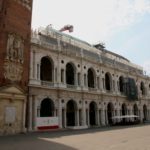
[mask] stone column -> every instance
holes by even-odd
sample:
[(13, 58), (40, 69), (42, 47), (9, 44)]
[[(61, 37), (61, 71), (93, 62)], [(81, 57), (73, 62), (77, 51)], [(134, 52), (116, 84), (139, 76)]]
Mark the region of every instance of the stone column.
[[(117, 116), (120, 116), (120, 111), (121, 110), (117, 109)], [(120, 119), (117, 119), (117, 122), (120, 122)]]
[(77, 71), (74, 76), (74, 85), (77, 86), (78, 86), (78, 82)]
[(67, 84), (66, 81), (66, 70), (64, 68), (64, 83), (62, 84)]
[(143, 122), (143, 109), (138, 110), (141, 112), (137, 114), (140, 116), (140, 122)]
[(85, 101), (83, 101), (82, 110), (82, 126), (86, 126), (86, 112), (85, 105)]
[(25, 123), (26, 109), (26, 99), (23, 100), (23, 104), (22, 117), (22, 131), (25, 132), (26, 132)]
[(76, 120), (75, 125), (78, 126), (79, 126), (79, 109), (77, 109), (76, 112)]
[(40, 64), (41, 66), (40, 62), (38, 65), (37, 63), (37, 79), (40, 80), (40, 75), (41, 71), (40, 68), (41, 70)]
[(62, 106), (61, 99), (57, 100), (59, 101), (58, 108), (58, 114), (59, 124), (59, 128), (62, 128)]
[(106, 125), (105, 116), (105, 111), (106, 110), (102, 109), (101, 114), (101, 120), (102, 126), (105, 126)]
[(66, 109), (64, 109), (64, 127), (66, 128), (67, 127), (67, 123), (66, 114)]
[(33, 108), (32, 111), (33, 116), (32, 117), (32, 126), (33, 130), (36, 130), (36, 125), (37, 111), (37, 107), (36, 100), (36, 96), (33, 96), (32, 103)]
[(105, 110), (105, 120), (107, 126), (108, 124), (108, 117), (107, 110)]
[(33, 102), (32, 101), (32, 95), (29, 96), (29, 100), (28, 103), (29, 101), (28, 106), (28, 131), (32, 131), (32, 111), (33, 113), (32, 106)]
[(96, 110), (97, 116), (97, 125), (100, 126), (100, 122), (99, 115), (99, 109)]
[(87, 122), (88, 124), (86, 125), (90, 126), (90, 121), (89, 114), (89, 110), (88, 108), (86, 113), (87, 117)]

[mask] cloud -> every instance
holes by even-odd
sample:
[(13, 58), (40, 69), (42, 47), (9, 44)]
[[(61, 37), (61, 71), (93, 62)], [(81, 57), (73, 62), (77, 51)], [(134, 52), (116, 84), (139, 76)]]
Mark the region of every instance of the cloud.
[(87, 41), (91, 42), (91, 43), (99, 41), (107, 41), (114, 34), (120, 30), (127, 28), (135, 23), (140, 20), (141, 16), (148, 12), (150, 12), (150, 1), (148, 0), (77, 0), (73, 1), (67, 0), (59, 1), (61, 0), (44, 0), (44, 4), (41, 0), (37, 0), (35, 1), (34, 2), (33, 17), (33, 21), (32, 25), (34, 29), (40, 26), (45, 26), (49, 24), (53, 24), (54, 28), (59, 29), (64, 25), (66, 24), (70, 24), (74, 25), (75, 29), (73, 34), (72, 35), (80, 38)]

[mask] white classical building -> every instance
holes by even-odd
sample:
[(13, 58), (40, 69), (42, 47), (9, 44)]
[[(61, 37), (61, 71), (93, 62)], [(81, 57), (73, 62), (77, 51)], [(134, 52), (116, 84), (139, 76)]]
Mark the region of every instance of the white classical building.
[(132, 114), (140, 116), (141, 121), (150, 121), (150, 78), (144, 75), (142, 67), (134, 64), (125, 58), (117, 54), (111, 52), (105, 49), (99, 44), (93, 46), (85, 42), (73, 37), (55, 30), (49, 27), (41, 29), (37, 32), (32, 33), (31, 45), (30, 78), (29, 85), (28, 118), (28, 126), (30, 131), (35, 131), (41, 129), (48, 129), (48, 127), (54, 128), (58, 125), (59, 128), (86, 128), (94, 126), (100, 127), (112, 124), (112, 117), (122, 115), (132, 115)]

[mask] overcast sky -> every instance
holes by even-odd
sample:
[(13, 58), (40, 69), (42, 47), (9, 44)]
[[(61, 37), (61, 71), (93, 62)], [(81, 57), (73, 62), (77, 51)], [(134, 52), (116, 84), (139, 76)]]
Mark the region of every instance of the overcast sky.
[(137, 64), (143, 66), (149, 75), (150, 73), (150, 0), (34, 0), (33, 7), (32, 28), (35, 29), (41, 26), (45, 27), (50, 24), (52, 24), (53, 28), (58, 30), (66, 24), (70, 24), (74, 26), (74, 32), (70, 33), (66, 32), (66, 33), (93, 44), (100, 42), (104, 42), (107, 49), (114, 52), (124, 56), (132, 62)]

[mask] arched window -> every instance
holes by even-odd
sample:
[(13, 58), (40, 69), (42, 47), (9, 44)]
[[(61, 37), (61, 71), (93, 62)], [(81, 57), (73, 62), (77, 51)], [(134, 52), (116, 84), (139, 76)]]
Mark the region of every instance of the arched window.
[(122, 94), (124, 91), (124, 79), (121, 75), (119, 78), (119, 90)]
[(67, 63), (66, 68), (66, 83), (71, 85), (75, 85), (75, 71), (74, 67), (71, 63)]
[(89, 69), (88, 70), (88, 87), (93, 88), (95, 87), (95, 81), (94, 76), (94, 72), (91, 68)]
[(54, 104), (52, 100), (48, 98), (44, 99), (41, 103), (40, 112), (40, 117), (49, 117), (54, 116)]
[(40, 75), (40, 79), (43, 81), (47, 81), (52, 82), (53, 78), (53, 64), (49, 57), (43, 57), (41, 60), (41, 70), (40, 68), (41, 72)]
[(147, 121), (147, 106), (145, 105), (143, 105), (143, 121)]
[(143, 82), (141, 82), (140, 87), (142, 95), (145, 95), (145, 87)]
[(134, 115), (138, 115), (138, 108), (137, 104), (134, 104), (133, 109), (133, 111)]
[(112, 81), (110, 73), (106, 73), (105, 76), (105, 86), (106, 90), (110, 91), (111, 89), (111, 83), (112, 85), (111, 81)]
[(123, 103), (122, 106), (122, 113), (123, 117), (125, 115), (127, 115), (127, 107), (125, 103)]

